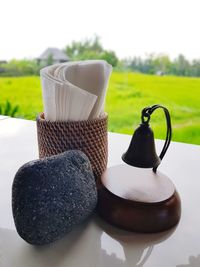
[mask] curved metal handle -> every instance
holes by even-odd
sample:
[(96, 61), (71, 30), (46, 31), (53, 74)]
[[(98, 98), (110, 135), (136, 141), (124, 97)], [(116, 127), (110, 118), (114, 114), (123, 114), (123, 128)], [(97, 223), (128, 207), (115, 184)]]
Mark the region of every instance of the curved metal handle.
[[(171, 141), (172, 133), (171, 120), (170, 115), (168, 109), (161, 105), (157, 105), (159, 104), (148, 107), (147, 107), (142, 110), (142, 122), (145, 123), (149, 123), (151, 115), (156, 109), (161, 108), (163, 109), (165, 114), (167, 127), (166, 139), (162, 150), (159, 157), (162, 160), (168, 148)], [(153, 171), (156, 172), (158, 166), (157, 166), (153, 168)], [(146, 120), (144, 119), (147, 118)]]

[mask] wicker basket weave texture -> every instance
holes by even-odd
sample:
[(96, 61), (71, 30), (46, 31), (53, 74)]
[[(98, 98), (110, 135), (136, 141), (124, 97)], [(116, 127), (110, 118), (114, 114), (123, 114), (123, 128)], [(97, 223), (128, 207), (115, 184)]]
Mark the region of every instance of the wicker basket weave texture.
[(63, 152), (67, 150), (76, 149), (80, 150), (85, 153), (88, 157), (91, 163), (95, 177), (97, 178), (100, 177), (105, 170), (107, 166), (108, 152), (108, 145), (107, 130), (108, 118), (107, 114), (103, 117), (96, 119), (84, 121), (66, 121), (68, 122), (60, 121), (52, 122), (44, 119), (44, 114), (42, 113), (36, 118), (37, 124), (37, 133), (38, 137), (39, 157), (41, 158), (46, 157), (58, 154)]

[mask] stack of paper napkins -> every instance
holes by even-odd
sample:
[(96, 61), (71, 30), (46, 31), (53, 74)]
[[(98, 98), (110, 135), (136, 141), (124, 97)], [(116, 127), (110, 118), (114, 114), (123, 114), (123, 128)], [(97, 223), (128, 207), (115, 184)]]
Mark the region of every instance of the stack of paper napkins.
[(89, 60), (87, 61), (71, 62), (53, 65), (43, 68), (40, 72), (42, 84), (43, 98), (45, 119), (52, 121), (77, 121), (98, 118), (104, 114), (104, 105), (106, 92), (110, 75), (112, 71), (112, 67), (106, 61), (100, 60)]

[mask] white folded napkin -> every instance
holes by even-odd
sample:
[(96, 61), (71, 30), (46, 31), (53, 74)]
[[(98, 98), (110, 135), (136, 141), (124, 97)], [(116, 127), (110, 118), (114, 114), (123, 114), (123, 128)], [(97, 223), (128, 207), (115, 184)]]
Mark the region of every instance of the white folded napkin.
[(112, 68), (106, 61), (100, 60), (90, 60), (86, 61), (72, 62), (57, 64), (43, 68), (40, 72), (42, 85), (45, 119), (52, 121), (65, 121), (72, 120), (74, 121), (91, 119), (96, 118), (104, 114), (104, 106), (106, 91)]

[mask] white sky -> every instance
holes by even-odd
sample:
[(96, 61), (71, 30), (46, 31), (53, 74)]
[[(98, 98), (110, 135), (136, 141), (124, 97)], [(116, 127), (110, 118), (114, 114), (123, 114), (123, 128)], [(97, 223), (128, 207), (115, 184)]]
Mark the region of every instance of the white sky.
[(102, 43), (105, 48), (114, 50), (120, 58), (137, 55), (143, 56), (147, 53), (168, 53), (172, 58), (182, 53), (190, 59), (195, 58), (200, 58), (200, 0), (98, 0), (34, 0), (0, 0), (0, 59), (22, 58), (37, 57), (48, 47), (54, 47), (63, 48), (73, 40), (80, 40), (92, 36), (95, 34), (100, 35)]

